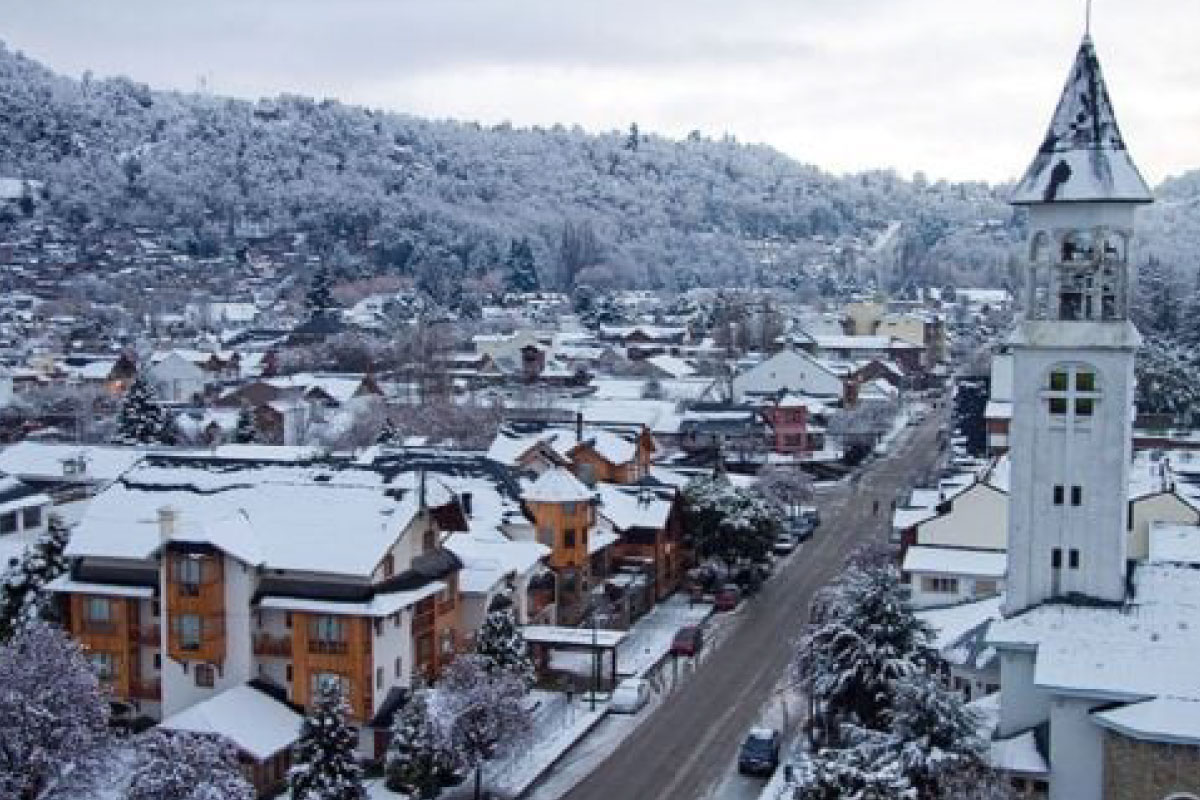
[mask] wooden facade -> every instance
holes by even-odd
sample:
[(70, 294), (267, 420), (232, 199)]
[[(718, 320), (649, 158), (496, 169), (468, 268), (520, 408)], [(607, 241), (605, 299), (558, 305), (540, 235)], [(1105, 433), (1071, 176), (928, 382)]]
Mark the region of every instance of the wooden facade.
[(588, 562), (589, 531), (595, 520), (594, 506), (588, 502), (557, 503), (549, 502), (527, 502), (535, 523), (537, 540), (553, 549), (547, 563), (554, 569), (574, 568), (583, 569)]
[(190, 551), (172, 548), (167, 552), (165, 595), (165, 608), (167, 616), (167, 656), (180, 663), (204, 663), (222, 666), (226, 656), (225, 603), (224, 564), (220, 553), (214, 550)]
[(335, 675), (340, 679), (354, 719), (360, 722), (370, 719), (373, 711), (372, 677), (372, 619), (358, 616), (292, 612), (292, 701), (307, 708), (312, 702), (315, 675)]
[[(101, 679), (117, 699), (124, 700), (143, 699), (158, 700), (157, 682), (142, 681), (140, 661), (140, 646), (148, 637), (142, 629), (137, 599), (95, 595), (71, 594), (69, 599), (68, 626), (71, 635), (84, 646), (99, 667), (100, 660), (105, 661), (108, 674)], [(157, 629), (153, 638), (157, 641)]]

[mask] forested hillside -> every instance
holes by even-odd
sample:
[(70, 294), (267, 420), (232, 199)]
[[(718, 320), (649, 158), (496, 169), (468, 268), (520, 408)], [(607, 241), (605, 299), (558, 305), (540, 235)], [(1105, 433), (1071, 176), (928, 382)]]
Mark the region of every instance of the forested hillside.
[[(902, 221), (892, 280), (993, 284), (1009, 277), (1008, 254), (1021, 232), (1001, 189), (981, 183), (912, 182), (885, 171), (838, 178), (763, 147), (695, 133), (679, 142), (632, 130), (596, 135), (565, 127), (521, 129), (422, 119), (294, 96), (250, 102), (219, 97), (155, 91), (125, 78), (70, 80), (0, 46), (0, 175), (45, 181), (44, 211), (85, 232), (118, 223), (172, 230), (182, 245), (198, 253), (231, 252), (248, 236), (299, 232), (338, 269), (406, 274), (436, 296), (460, 279), (501, 273), (516, 244), (529, 244), (542, 286), (568, 288), (579, 283), (674, 288), (698, 285), (786, 282), (822, 259), (846, 268), (890, 221)], [(783, 254), (761, 270), (764, 240)], [(1176, 182), (1194, 199), (1198, 181)], [(1185, 215), (1195, 232), (1195, 208)]]

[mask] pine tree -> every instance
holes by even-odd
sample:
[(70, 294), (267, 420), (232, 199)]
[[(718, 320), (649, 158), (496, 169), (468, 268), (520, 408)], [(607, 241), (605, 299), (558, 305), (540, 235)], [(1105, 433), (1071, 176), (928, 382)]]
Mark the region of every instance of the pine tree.
[(114, 441), (119, 444), (149, 444), (162, 442), (166, 415), (158, 404), (155, 391), (150, 383), (142, 373), (138, 373), (127, 390), (117, 416), (117, 429)]
[(347, 722), (348, 707), (338, 686), (328, 683), (319, 687), (311, 710), (302, 725), (299, 739), (293, 749), (293, 766), (289, 773), (290, 796), (294, 800), (361, 800), (366, 797), (362, 781), (362, 770), (355, 757), (357, 735)]
[(376, 440), (377, 445), (392, 447), (402, 445), (402, 438), (400, 432), (390, 417), (385, 416)]
[(244, 405), (239, 412), (237, 419), (234, 435), (234, 441), (239, 444), (252, 444), (258, 442), (258, 434), (254, 419), (253, 414), (248, 406)]
[(871, 566), (851, 565), (814, 602), (811, 628), (802, 639), (793, 664), (796, 676), (817, 707), (823, 709), (819, 720), (828, 736), (835, 737), (845, 723), (875, 730), (886, 730), (898, 686), (931, 669), (938, 662), (931, 629), (912, 613), (898, 572), (893, 565)]
[(46, 619), (52, 615), (52, 597), (46, 590), (46, 585), (68, 569), (64, 553), (70, 532), (57, 515), (51, 515), (47, 529), (4, 574), (0, 589), (0, 641), (6, 641), (18, 630), (33, 620)]
[(328, 315), (336, 306), (332, 295), (331, 278), (328, 269), (324, 266), (320, 266), (315, 272), (305, 297), (305, 306), (309, 311), (312, 318)]
[(395, 717), (386, 759), (385, 776), (387, 789), (416, 798), (431, 798), (436, 796), (442, 785), (442, 778), (450, 772), (451, 766), (438, 743), (435, 730), (428, 711), (428, 690), (422, 687), (415, 690), (409, 701)]
[(508, 281), (509, 288), (514, 292), (523, 293), (536, 292), (541, 287), (531, 243), (528, 238), (512, 241), (507, 261)]
[(478, 632), (475, 645), (475, 652), (483, 661), (484, 666), (489, 674), (506, 673), (517, 678), (528, 688), (532, 688), (536, 678), (536, 671), (529, 653), (529, 648), (517, 624), (511, 606), (490, 611), (486, 617)]

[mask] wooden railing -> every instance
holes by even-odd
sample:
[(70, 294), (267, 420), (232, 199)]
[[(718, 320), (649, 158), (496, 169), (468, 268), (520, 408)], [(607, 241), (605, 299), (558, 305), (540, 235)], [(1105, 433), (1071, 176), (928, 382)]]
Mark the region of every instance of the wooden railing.
[(308, 653), (313, 654), (338, 655), (345, 655), (348, 651), (348, 645), (346, 641), (325, 640), (317, 639), (308, 639)]
[(114, 620), (96, 620), (85, 618), (81, 621), (81, 631), (86, 634), (109, 635), (115, 635), (117, 626)]
[(267, 634), (256, 634), (253, 638), (253, 651), (255, 655), (290, 657), (292, 653), (292, 640), (290, 636), (274, 636)]

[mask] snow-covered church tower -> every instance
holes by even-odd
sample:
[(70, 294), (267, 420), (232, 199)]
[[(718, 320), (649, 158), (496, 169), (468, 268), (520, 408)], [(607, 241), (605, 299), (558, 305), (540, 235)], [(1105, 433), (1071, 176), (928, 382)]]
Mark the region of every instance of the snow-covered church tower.
[(1006, 615), (1010, 616), (1054, 597), (1119, 602), (1126, 597), (1126, 497), (1130, 457), (1135, 352), (1141, 340), (1129, 318), (1130, 252), (1136, 206), (1153, 201), (1150, 192), (1125, 148), (1090, 37), (1084, 37), (1042, 146), (1015, 191), (1012, 204), (1029, 208), (1028, 260), (1024, 318), (1011, 339), (1014, 372)]

